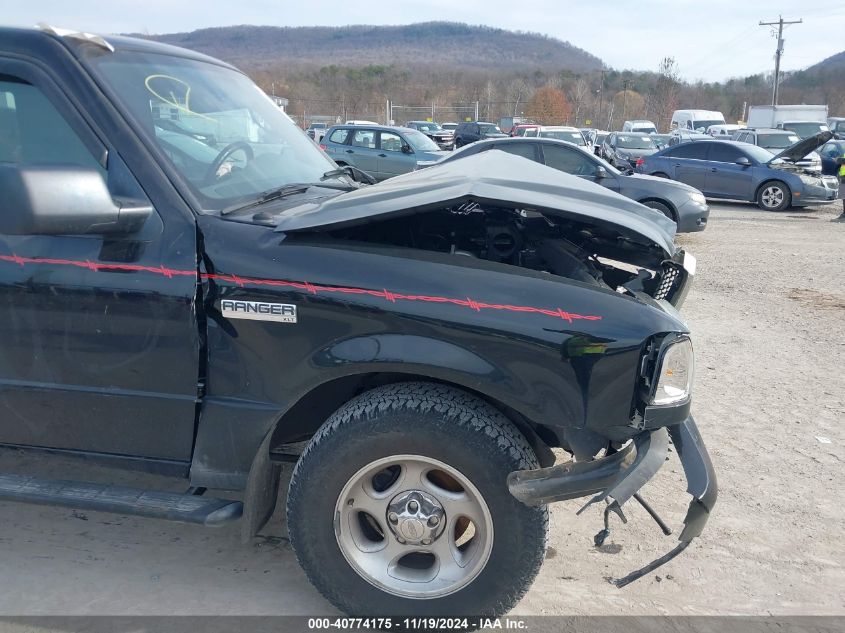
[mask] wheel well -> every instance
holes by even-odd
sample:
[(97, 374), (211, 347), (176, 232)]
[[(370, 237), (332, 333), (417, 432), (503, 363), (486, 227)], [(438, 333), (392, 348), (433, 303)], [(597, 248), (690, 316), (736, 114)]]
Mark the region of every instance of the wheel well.
[(467, 392), (487, 402), (503, 413), (526, 438), (534, 449), (541, 463), (549, 461), (551, 452), (549, 446), (559, 446), (561, 442), (552, 431), (532, 424), (518, 412), (485, 394), (462, 385), (414, 374), (380, 373), (367, 373), (343, 377), (319, 385), (306, 394), (281, 416), (276, 424), (269, 445), (271, 451), (285, 444), (307, 441), (311, 438), (330, 415), (344, 404), (361, 393), (382, 385), (403, 382), (434, 382), (448, 385)]
[(672, 217), (671, 219), (677, 223), (678, 219), (677, 209), (675, 208), (673, 204), (666, 200), (653, 197), (648, 197), (638, 201), (642, 204), (647, 205), (648, 202), (654, 202), (659, 203), (667, 207), (671, 213)]

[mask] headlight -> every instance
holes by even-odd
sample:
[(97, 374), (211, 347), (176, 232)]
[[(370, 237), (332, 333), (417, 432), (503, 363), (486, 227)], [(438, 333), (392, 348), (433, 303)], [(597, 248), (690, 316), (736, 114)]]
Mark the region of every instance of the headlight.
[(706, 198), (702, 193), (698, 192), (690, 193), (690, 199), (694, 202), (702, 205), (706, 204)]
[(651, 401), (652, 405), (666, 405), (684, 401), (690, 396), (692, 383), (694, 364), (693, 350), (691, 342), (687, 337), (669, 345), (664, 352), (660, 361), (657, 385)]
[(799, 174), (800, 180), (805, 184), (819, 187), (823, 186), (822, 180), (818, 177), (803, 174)]

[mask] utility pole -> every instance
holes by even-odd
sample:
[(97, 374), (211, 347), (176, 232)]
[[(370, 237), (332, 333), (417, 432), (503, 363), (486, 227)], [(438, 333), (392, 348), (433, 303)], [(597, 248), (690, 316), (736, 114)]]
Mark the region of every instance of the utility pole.
[(628, 92), (629, 80), (625, 79), (623, 82), (623, 103), (622, 120), (624, 121), (626, 118), (627, 93)]
[(784, 42), (783, 35), (783, 29), (785, 25), (799, 24), (802, 23), (802, 19), (790, 21), (785, 21), (780, 15), (778, 21), (774, 22), (768, 22), (760, 21), (759, 26), (777, 26), (777, 45), (775, 55), (775, 68), (772, 105), (776, 107), (778, 100), (779, 78), (781, 57), (783, 53), (783, 46)]
[(599, 93), (600, 98), (599, 111), (599, 115), (597, 120), (597, 124), (600, 125), (603, 109), (603, 93), (605, 72), (603, 68), (601, 71), (601, 75)]

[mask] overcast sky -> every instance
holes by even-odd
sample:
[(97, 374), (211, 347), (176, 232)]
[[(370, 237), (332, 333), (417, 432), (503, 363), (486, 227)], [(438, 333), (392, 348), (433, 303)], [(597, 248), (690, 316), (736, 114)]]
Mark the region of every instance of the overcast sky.
[(0, 15), (0, 23), (29, 26), (42, 21), (58, 26), (102, 33), (131, 32), (165, 33), (187, 31), (208, 27), (244, 24), (290, 26), (366, 24), (404, 24), (436, 20), (457, 21), (546, 34), (570, 42), (601, 58), (606, 64), (617, 69), (656, 70), (662, 57), (674, 56), (684, 79), (711, 81), (772, 70), (775, 41), (769, 27), (758, 26), (759, 21), (803, 18), (803, 23), (787, 27), (782, 69), (801, 69), (845, 49), (845, 0), (768, 0), (764, 1), (714, 0), (693, 3), (682, 0), (432, 0), (306, 0), (108, 0), (29, 0), (22, 2), (2, 1), (6, 5)]

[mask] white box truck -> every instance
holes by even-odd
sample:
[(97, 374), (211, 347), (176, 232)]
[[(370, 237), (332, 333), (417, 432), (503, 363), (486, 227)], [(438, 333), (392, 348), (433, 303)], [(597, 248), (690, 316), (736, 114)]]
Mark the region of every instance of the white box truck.
[(775, 106), (751, 106), (748, 113), (747, 128), (775, 128), (792, 130), (802, 138), (806, 138), (819, 132), (827, 130), (828, 106), (824, 105), (779, 105)]

